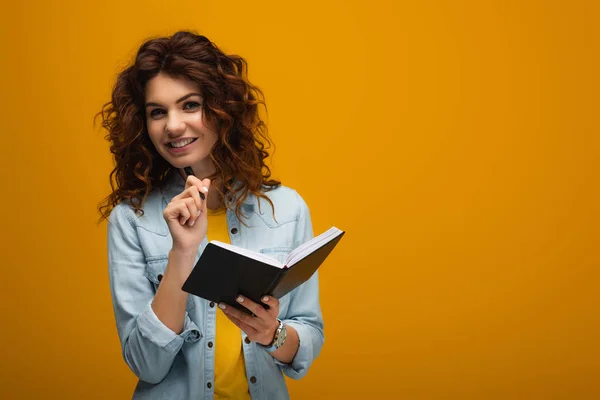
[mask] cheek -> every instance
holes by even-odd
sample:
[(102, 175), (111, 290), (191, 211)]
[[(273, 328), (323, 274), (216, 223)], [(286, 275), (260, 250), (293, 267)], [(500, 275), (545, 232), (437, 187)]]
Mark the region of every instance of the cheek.
[(160, 128), (156, 122), (157, 121), (148, 121), (147, 123), (147, 127), (148, 135), (155, 148), (159, 148), (160, 141), (162, 136), (162, 133)]
[(205, 122), (205, 118), (203, 118), (203, 114), (201, 113), (194, 113), (188, 115), (187, 120), (188, 125), (192, 126), (195, 129), (204, 130), (206, 126)]
[(203, 118), (203, 114), (197, 113), (199, 114), (192, 114), (188, 120), (188, 125), (201, 134), (202, 138), (207, 141), (216, 142), (217, 138), (217, 133), (213, 126), (207, 122), (206, 118)]

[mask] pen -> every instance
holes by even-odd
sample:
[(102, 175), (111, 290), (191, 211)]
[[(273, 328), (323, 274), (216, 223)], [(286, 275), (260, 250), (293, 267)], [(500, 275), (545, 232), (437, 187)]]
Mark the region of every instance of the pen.
[[(194, 174), (192, 168), (188, 166), (184, 168), (185, 173), (189, 176), (194, 176)], [(201, 191), (199, 191), (200, 198), (203, 200), (205, 200), (205, 194)]]

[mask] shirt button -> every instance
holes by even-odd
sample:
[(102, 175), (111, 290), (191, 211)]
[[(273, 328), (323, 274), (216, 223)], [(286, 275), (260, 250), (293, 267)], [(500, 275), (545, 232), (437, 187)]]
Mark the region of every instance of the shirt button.
[(160, 274), (157, 276), (158, 281), (160, 282), (162, 280), (163, 276), (164, 275)]
[(208, 382), (207, 385), (208, 388), (211, 388), (212, 387), (212, 383), (210, 382)]
[(234, 234), (236, 234), (238, 231), (238, 229), (234, 227), (234, 228), (231, 229), (231, 233)]
[(211, 301), (209, 304), (209, 305), (212, 309), (215, 305), (215, 303)]
[(253, 376), (250, 378), (250, 382), (253, 384), (255, 384), (257, 380), (256, 377)]
[(208, 347), (211, 348), (213, 347), (213, 343), (212, 342), (208, 342)]
[(251, 342), (251, 340), (246, 336), (244, 340), (246, 344), (250, 344)]

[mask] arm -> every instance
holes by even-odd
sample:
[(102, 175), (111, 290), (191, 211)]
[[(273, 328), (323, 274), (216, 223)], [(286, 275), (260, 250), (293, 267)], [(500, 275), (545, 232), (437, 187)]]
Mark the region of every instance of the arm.
[(163, 380), (169, 371), (176, 355), (181, 348), (185, 340), (198, 340), (200, 333), (199, 329), (190, 319), (186, 312), (187, 294), (181, 290), (182, 284), (191, 271), (197, 250), (207, 231), (206, 202), (201, 200), (200, 191), (207, 193), (211, 182), (207, 179), (201, 181), (193, 176), (188, 176), (184, 191), (172, 199), (163, 212), (173, 240), (173, 244), (163, 279), (155, 296), (153, 284), (145, 277), (145, 258), (133, 223), (135, 215), (125, 204), (121, 204), (114, 209), (109, 219), (108, 238), (110, 283), (116, 320), (125, 360), (134, 373), (142, 380), (151, 383), (157, 383)]
[(152, 309), (160, 321), (174, 333), (179, 334), (183, 331), (185, 322), (186, 308), (188, 293), (181, 289), (189, 273), (182, 271), (191, 271), (195, 257), (195, 252), (184, 253), (171, 250), (169, 254), (169, 261), (163, 277), (152, 302)]
[[(318, 297), (318, 271), (308, 281), (292, 292), (287, 314), (282, 321), (287, 327), (288, 333), (293, 330), (298, 341), (289, 344), (296, 350), (290, 363), (287, 352), (280, 354), (271, 353), (283, 368), (283, 372), (289, 377), (293, 379), (299, 379), (306, 375), (308, 369), (319, 354), (324, 342), (324, 325)], [(277, 352), (287, 347), (289, 338), (286, 342)]]
[[(111, 214), (108, 227), (108, 254), (110, 287), (116, 321), (124, 358), (129, 367), (139, 379), (151, 383), (157, 383), (163, 380), (170, 369), (174, 359), (186, 339), (199, 336), (199, 329), (190, 319), (185, 310), (185, 303), (174, 312), (176, 322), (165, 321), (171, 328), (165, 325), (154, 311), (152, 301), (156, 301), (153, 284), (145, 277), (146, 262), (133, 223), (134, 215), (123, 205), (115, 208)], [(177, 261), (170, 259), (169, 264)], [(182, 301), (176, 297), (175, 302)], [(181, 329), (175, 328), (178, 323)]]
[(276, 350), (270, 353), (274, 358), (284, 365), (292, 362), (296, 354), (299, 347), (299, 337), (297, 332), (291, 325), (287, 324), (286, 329), (287, 334), (286, 336), (286, 340), (283, 346)]

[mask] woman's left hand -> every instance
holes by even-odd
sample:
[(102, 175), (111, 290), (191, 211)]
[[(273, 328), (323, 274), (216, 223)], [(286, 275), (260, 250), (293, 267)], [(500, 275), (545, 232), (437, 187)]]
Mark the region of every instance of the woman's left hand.
[(267, 296), (262, 297), (262, 302), (269, 306), (268, 310), (261, 305), (254, 302), (248, 298), (240, 295), (236, 299), (238, 303), (248, 309), (254, 315), (249, 315), (235, 308), (222, 303), (219, 306), (230, 320), (243, 331), (244, 331), (250, 340), (266, 346), (271, 344), (279, 324), (277, 317), (279, 313), (279, 300), (273, 297)]

